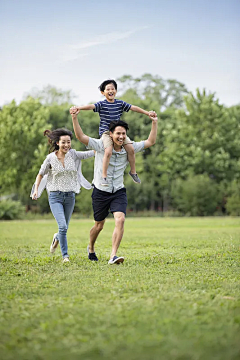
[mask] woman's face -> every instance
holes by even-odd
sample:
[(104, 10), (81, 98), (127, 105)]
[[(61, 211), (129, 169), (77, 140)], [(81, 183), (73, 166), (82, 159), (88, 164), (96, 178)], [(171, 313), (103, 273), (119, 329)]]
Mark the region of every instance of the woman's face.
[(66, 135), (62, 136), (61, 135), (59, 142), (57, 142), (57, 144), (59, 147), (59, 151), (64, 152), (62, 153), (67, 153), (71, 148), (71, 140), (70, 136)]

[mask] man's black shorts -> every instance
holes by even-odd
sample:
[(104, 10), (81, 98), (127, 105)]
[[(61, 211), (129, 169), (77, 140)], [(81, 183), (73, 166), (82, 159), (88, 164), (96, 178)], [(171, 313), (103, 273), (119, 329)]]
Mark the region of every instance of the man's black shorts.
[(92, 194), (92, 203), (94, 214), (94, 220), (97, 221), (102, 221), (108, 216), (109, 210), (109, 208), (112, 213), (117, 212), (123, 212), (126, 216), (127, 200), (126, 190), (127, 189), (123, 188), (113, 193), (102, 191), (94, 187)]

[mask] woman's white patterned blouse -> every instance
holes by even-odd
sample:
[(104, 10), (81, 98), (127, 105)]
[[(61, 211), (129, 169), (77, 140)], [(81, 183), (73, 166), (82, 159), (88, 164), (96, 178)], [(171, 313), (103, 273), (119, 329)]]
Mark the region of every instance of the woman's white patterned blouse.
[(48, 192), (52, 191), (73, 192), (79, 192), (78, 171), (79, 160), (85, 159), (94, 156), (94, 151), (78, 151), (71, 149), (66, 153), (64, 161), (64, 167), (61, 162), (57, 157), (56, 153), (49, 154), (43, 163), (40, 169), (39, 174), (43, 176), (47, 174), (47, 179), (46, 188)]

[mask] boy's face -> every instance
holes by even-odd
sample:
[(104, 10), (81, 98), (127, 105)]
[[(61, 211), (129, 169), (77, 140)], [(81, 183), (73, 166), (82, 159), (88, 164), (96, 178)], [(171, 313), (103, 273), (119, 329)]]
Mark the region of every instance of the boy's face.
[(105, 90), (101, 92), (105, 97), (106, 97), (107, 101), (111, 102), (115, 102), (114, 101), (117, 91), (112, 83), (111, 83), (107, 85), (106, 84)]

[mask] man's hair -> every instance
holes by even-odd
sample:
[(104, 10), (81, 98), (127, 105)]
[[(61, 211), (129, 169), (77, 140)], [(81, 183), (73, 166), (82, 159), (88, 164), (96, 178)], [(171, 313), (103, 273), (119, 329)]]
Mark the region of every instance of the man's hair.
[(119, 126), (123, 127), (126, 129), (126, 133), (129, 128), (127, 123), (121, 120), (118, 121), (114, 120), (110, 122), (109, 129), (110, 132), (114, 132), (115, 128)]
[(104, 91), (106, 86), (109, 84), (113, 84), (116, 90), (117, 90), (117, 84), (115, 80), (111, 79), (103, 81), (99, 87), (98, 87), (101, 92), (102, 92)]

